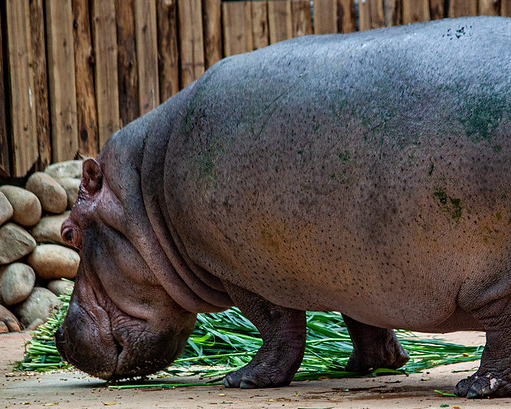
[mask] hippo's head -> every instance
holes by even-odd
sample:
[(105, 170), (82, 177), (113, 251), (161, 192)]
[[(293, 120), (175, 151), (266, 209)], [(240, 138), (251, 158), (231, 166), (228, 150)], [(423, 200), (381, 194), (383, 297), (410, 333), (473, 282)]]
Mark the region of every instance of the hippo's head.
[(134, 238), (127, 228), (128, 220), (133, 218), (121, 203), (118, 191), (110, 186), (108, 179), (103, 175), (102, 166), (92, 158), (83, 163), (83, 174), (79, 198), (69, 217), (62, 226), (61, 233), (65, 241), (81, 251), (81, 259), (68, 312), (62, 327), (58, 330), (55, 338), (59, 352), (69, 363), (94, 376), (105, 379), (117, 379), (145, 375), (163, 368), (180, 354), (194, 326), (196, 315), (184, 309), (171, 298), (158, 281), (152, 268), (134, 243), (146, 240), (145, 236)]

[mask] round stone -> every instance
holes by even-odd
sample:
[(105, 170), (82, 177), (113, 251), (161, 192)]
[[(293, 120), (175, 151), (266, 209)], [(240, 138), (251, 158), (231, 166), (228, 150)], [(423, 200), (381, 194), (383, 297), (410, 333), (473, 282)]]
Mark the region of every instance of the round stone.
[(76, 178), (60, 178), (55, 180), (63, 187), (66, 192), (68, 200), (67, 209), (71, 209), (76, 202), (78, 198), (79, 189), (81, 180)]
[(49, 174), (51, 176), (56, 179), (61, 178), (74, 178), (81, 179), (82, 175), (82, 160), (71, 160), (57, 163), (50, 165), (45, 169), (45, 173)]
[(21, 304), (15, 307), (14, 310), (20, 319), (22, 325), (26, 328), (30, 328), (35, 321), (39, 320), (45, 322), (57, 311), (59, 306), (62, 304), (58, 297), (46, 288), (39, 287), (35, 287), (27, 299)]
[(40, 279), (49, 280), (64, 278), (71, 279), (75, 277), (78, 269), (80, 258), (77, 252), (69, 248), (53, 244), (41, 244), (36, 247), (32, 253), (27, 258), (27, 262), (34, 270), (36, 274)]
[(21, 324), (13, 313), (6, 308), (0, 304), (0, 332), (17, 332), (21, 330)]
[(36, 246), (36, 242), (32, 236), (25, 230), (21, 227), (13, 223), (7, 223), (0, 228), (0, 265), (11, 263), (30, 253)]
[(74, 287), (74, 283), (69, 281), (59, 280), (53, 280), (48, 284), (47, 288), (51, 291), (57, 296), (62, 295), (70, 295), (72, 292)]
[(33, 290), (36, 278), (35, 273), (31, 267), (23, 263), (13, 263), (5, 267), (0, 267), (0, 302), (6, 306), (17, 304), (25, 300)]
[(24, 226), (33, 226), (40, 220), (42, 211), (40, 202), (35, 194), (25, 189), (18, 187), (9, 185), (0, 186), (0, 192), (2, 192), (8, 200), (12, 206), (13, 210), (12, 220)]
[(55, 215), (42, 217), (38, 224), (31, 230), (31, 234), (38, 243), (53, 243), (65, 245), (66, 244), (62, 238), (61, 239), (60, 231), (62, 223), (69, 217), (70, 212), (68, 211), (60, 215)]
[(32, 175), (29, 178), (26, 185), (26, 189), (34, 193), (39, 198), (43, 210), (57, 214), (64, 212), (67, 207), (67, 194), (63, 187), (52, 177), (48, 174), (43, 172), (37, 172)]
[(0, 193), (0, 226), (10, 219), (13, 215), (13, 208), (11, 204), (8, 200), (6, 196), (1, 192)]

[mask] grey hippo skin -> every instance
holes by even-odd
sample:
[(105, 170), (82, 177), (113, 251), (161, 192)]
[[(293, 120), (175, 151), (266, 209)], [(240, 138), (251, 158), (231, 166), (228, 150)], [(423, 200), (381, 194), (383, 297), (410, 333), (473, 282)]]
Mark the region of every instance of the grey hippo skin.
[(399, 368), (409, 359), (392, 332), (396, 328), (434, 332), (486, 330), (487, 342), (478, 372), (456, 385), (455, 393), (465, 397), (511, 396), (511, 19), (483, 17), (446, 20), (353, 34), (301, 37), (244, 55), (224, 59), (208, 70), (200, 79), (151, 112), (113, 135), (97, 158), (84, 161), (80, 198), (62, 229), (63, 238), (81, 250), (82, 258), (67, 318), (56, 336), (59, 350), (68, 362), (99, 378), (116, 379), (153, 373), (171, 363), (179, 354), (193, 328), (197, 313), (221, 311), (235, 304), (259, 328), (264, 344), (249, 365), (225, 377), (227, 387), (268, 387), (288, 384), (299, 367), (305, 347), (305, 310), (331, 310), (343, 312), (355, 346), (347, 370), (366, 372), (375, 367)]

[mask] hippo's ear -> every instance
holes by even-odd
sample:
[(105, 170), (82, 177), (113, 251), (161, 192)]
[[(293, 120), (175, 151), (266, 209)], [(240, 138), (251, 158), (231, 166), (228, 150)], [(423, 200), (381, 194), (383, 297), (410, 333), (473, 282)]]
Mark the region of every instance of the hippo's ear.
[(93, 158), (85, 159), (82, 166), (82, 187), (89, 196), (93, 196), (101, 190), (103, 179), (103, 174), (100, 167), (99, 163)]

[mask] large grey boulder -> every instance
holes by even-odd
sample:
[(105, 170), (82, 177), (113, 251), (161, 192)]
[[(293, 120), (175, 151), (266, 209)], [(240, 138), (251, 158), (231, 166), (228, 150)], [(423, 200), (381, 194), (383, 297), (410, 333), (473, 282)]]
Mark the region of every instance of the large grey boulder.
[(51, 244), (42, 244), (37, 246), (27, 258), (27, 262), (34, 270), (39, 278), (46, 280), (51, 280), (63, 278), (71, 279), (75, 277), (78, 269), (80, 258), (77, 252), (71, 249), (59, 245)]
[(34, 322), (39, 320), (43, 322), (47, 321), (58, 308), (62, 304), (58, 297), (46, 288), (39, 287), (35, 287), (27, 299), (21, 304), (15, 307), (14, 310), (20, 319), (22, 325), (26, 328), (30, 328)]
[(57, 296), (62, 295), (68, 295), (72, 293), (74, 287), (74, 283), (70, 281), (58, 280), (54, 280), (49, 283), (48, 284), (47, 288), (51, 291)]
[(24, 226), (33, 226), (40, 220), (42, 211), (41, 204), (36, 195), (28, 190), (15, 186), (6, 185), (0, 186), (0, 190), (6, 197), (12, 206), (13, 210), (12, 220), (15, 222)]
[(49, 174), (51, 176), (56, 179), (63, 178), (74, 178), (81, 179), (82, 173), (82, 160), (71, 160), (57, 163), (50, 165), (45, 169), (45, 173)]
[(19, 321), (15, 315), (10, 311), (6, 308), (0, 304), (0, 333), (5, 332), (16, 332), (21, 330), (21, 325)]
[(23, 263), (13, 263), (4, 267), (0, 267), (0, 303), (6, 306), (14, 305), (23, 301), (28, 297), (34, 288), (36, 276), (35, 273), (31, 267)]
[(14, 223), (7, 223), (0, 228), (0, 265), (10, 263), (17, 260), (30, 253), (36, 246), (36, 242), (32, 236), (25, 230), (21, 227)]
[(4, 224), (7, 221), (13, 216), (13, 208), (12, 206), (5, 195), (1, 192), (0, 193), (0, 225)]
[(29, 178), (26, 185), (26, 189), (32, 192), (37, 196), (41, 203), (43, 210), (51, 213), (58, 214), (66, 210), (67, 206), (67, 194), (63, 187), (52, 177), (48, 174), (43, 172), (37, 172), (32, 175)]
[(60, 178), (56, 179), (59, 184), (63, 187), (66, 192), (68, 201), (67, 208), (71, 209), (76, 202), (78, 198), (79, 189), (81, 180), (76, 178), (64, 177), (66, 178)]
[(68, 217), (70, 212), (69, 211), (59, 215), (55, 215), (42, 217), (38, 224), (31, 230), (31, 234), (38, 243), (54, 243), (59, 244), (66, 245), (60, 234), (61, 225)]

